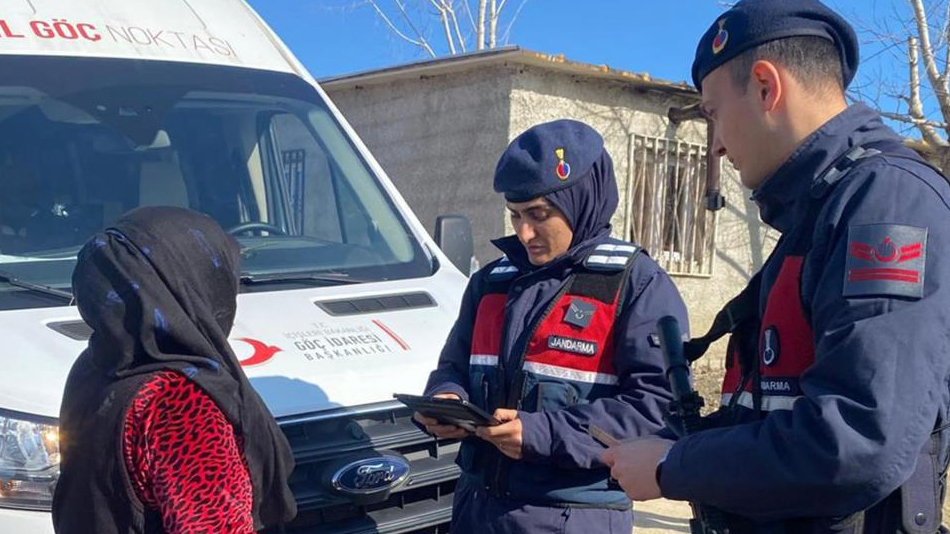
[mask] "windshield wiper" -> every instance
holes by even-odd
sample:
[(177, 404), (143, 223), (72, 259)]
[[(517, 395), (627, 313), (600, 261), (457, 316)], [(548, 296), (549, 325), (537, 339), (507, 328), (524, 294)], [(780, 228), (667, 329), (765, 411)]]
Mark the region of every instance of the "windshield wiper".
[(0, 271), (0, 282), (4, 282), (12, 286), (55, 297), (62, 299), (72, 304), (75, 296), (69, 291), (57, 289), (50, 286), (28, 282), (21, 280), (16, 276), (6, 272)]
[(250, 254), (259, 249), (271, 246), (275, 243), (272, 242), (266, 242), (255, 245), (246, 247), (241, 247), (240, 254), (242, 258), (246, 259), (252, 255)]
[(340, 273), (304, 272), (290, 272), (288, 273), (260, 274), (255, 274), (243, 273), (240, 278), (240, 283), (246, 285), (291, 282), (310, 282), (323, 283), (331, 285), (344, 285), (365, 283), (369, 282), (368, 280), (356, 279), (346, 274)]

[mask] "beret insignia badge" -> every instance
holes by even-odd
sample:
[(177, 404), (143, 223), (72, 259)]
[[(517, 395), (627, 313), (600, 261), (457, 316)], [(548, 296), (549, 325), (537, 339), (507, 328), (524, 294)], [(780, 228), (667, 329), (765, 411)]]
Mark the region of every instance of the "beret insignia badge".
[(570, 177), (571, 168), (569, 164), (564, 160), (565, 154), (565, 148), (559, 148), (554, 151), (558, 160), (558, 163), (556, 167), (556, 173), (558, 177), (561, 181), (565, 181)]
[(719, 26), (719, 30), (712, 43), (712, 50), (715, 55), (719, 54), (725, 47), (729, 38), (729, 32), (724, 28), (726, 19), (720, 19), (718, 22)]

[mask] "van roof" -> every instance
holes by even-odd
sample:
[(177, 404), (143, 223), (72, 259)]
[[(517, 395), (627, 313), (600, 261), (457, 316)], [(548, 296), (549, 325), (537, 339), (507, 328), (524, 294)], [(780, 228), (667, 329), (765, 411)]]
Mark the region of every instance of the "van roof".
[(243, 0), (97, 0), (93, 2), (81, 2), (74, 0), (18, 0), (5, 3), (4, 10), (0, 17), (0, 55), (39, 55), (141, 59), (203, 63), (300, 73), (298, 65), (275, 34)]

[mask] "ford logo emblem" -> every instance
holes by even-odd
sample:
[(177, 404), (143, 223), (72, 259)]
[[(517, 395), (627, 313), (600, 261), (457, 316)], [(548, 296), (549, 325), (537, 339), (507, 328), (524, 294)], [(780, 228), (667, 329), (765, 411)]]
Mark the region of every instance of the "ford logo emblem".
[(352, 495), (363, 495), (387, 492), (404, 482), (410, 471), (410, 467), (407, 461), (399, 457), (387, 455), (365, 458), (347, 463), (335, 471), (331, 477), (332, 488), (339, 492)]

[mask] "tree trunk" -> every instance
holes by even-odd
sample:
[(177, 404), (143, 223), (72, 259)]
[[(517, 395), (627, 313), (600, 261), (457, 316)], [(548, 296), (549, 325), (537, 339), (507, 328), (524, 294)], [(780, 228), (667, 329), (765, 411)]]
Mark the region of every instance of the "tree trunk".
[(497, 24), (498, 19), (497, 0), (491, 0), (490, 7), (489, 30), (488, 34), (489, 44), (489, 48), (495, 48), (496, 44)]
[(487, 0), (479, 0), (478, 17), (476, 32), (477, 46), (477, 50), (483, 50), (485, 47), (485, 29)]

